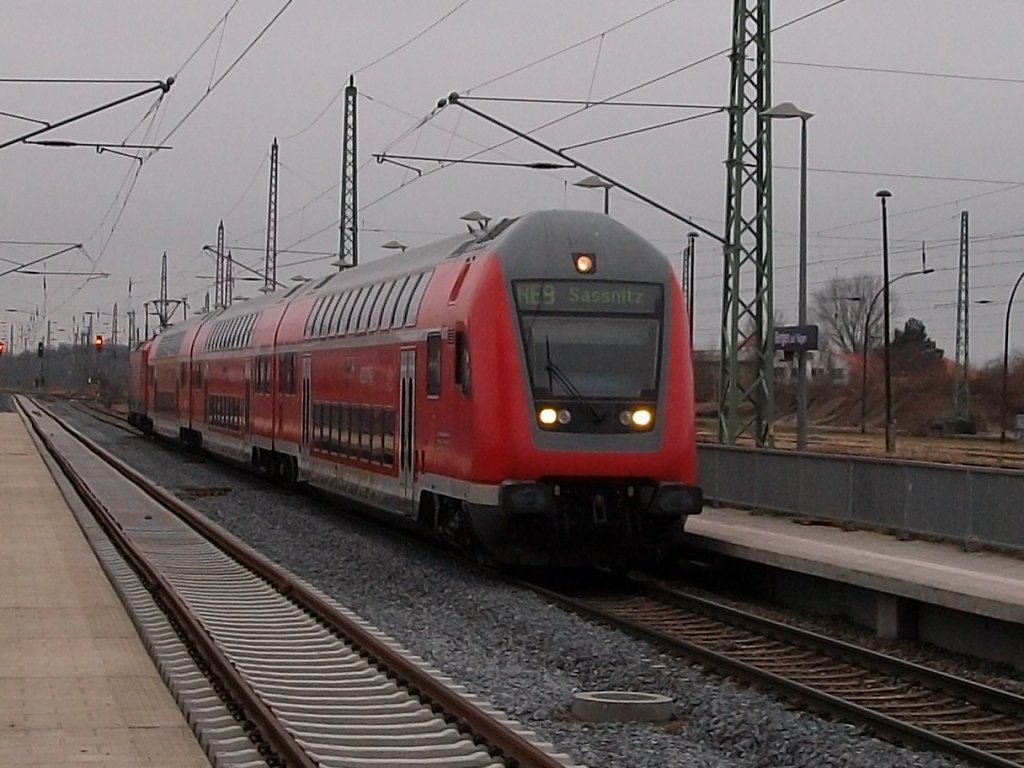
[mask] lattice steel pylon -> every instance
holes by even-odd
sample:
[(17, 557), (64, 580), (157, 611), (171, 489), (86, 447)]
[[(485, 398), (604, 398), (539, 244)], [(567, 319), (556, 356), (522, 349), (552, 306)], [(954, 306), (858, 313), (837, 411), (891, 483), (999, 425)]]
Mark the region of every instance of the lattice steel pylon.
[(970, 420), (970, 412), (968, 372), (969, 360), (969, 211), (961, 211), (957, 316), (953, 416), (957, 420)]
[(263, 292), (271, 292), (277, 287), (277, 252), (278, 194), (278, 142), (275, 136), (271, 149), (268, 206), (267, 233)]
[(771, 104), (770, 0), (734, 0), (728, 175), (726, 210), (726, 237), (722, 311), (721, 368), (719, 403), (719, 440), (732, 445), (743, 435), (750, 435), (758, 446), (772, 445), (774, 344), (773, 333), (771, 202), (771, 121), (760, 117)]
[(215, 278), (215, 296), (214, 305), (215, 309), (219, 309), (225, 306), (224, 271), (224, 227), (222, 219), (218, 225), (217, 243), (215, 257), (216, 257)]
[(356, 137), (356, 104), (357, 90), (354, 84), (354, 76), (350, 76), (350, 80), (345, 90), (344, 122), (342, 148), (339, 242), (339, 270), (358, 265), (357, 196)]
[(167, 254), (165, 250), (162, 255), (161, 266), (160, 294), (158, 315), (161, 331), (169, 325), (169, 314), (168, 309), (169, 305), (167, 293)]

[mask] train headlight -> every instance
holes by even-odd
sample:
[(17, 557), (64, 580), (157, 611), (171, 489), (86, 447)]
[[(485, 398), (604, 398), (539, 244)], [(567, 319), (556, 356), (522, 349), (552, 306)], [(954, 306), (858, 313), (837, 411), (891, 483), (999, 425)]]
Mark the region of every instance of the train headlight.
[(619, 420), (624, 427), (631, 427), (636, 429), (643, 430), (650, 428), (653, 423), (654, 414), (651, 409), (643, 407), (639, 407), (631, 411), (627, 410), (620, 413)]
[(653, 421), (653, 413), (650, 409), (644, 408), (636, 408), (631, 415), (631, 421), (634, 427), (645, 429), (650, 427)]
[(545, 426), (553, 426), (558, 420), (559, 415), (555, 408), (545, 407), (538, 412), (538, 421)]
[(571, 420), (572, 416), (570, 411), (566, 409), (561, 409), (558, 413), (558, 422), (563, 425), (568, 424)]

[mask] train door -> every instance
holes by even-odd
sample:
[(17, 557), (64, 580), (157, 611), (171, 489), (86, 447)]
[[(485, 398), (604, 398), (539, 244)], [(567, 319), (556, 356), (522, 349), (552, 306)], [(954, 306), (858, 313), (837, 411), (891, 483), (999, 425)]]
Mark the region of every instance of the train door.
[(251, 359), (247, 359), (245, 365), (244, 380), (243, 429), (247, 438), (251, 437), (250, 432), (250, 427), (252, 372), (253, 363)]
[(300, 452), (308, 457), (309, 451), (311, 416), (312, 407), (311, 400), (311, 359), (310, 355), (303, 355), (302, 360), (302, 375), (301, 436)]
[(400, 350), (399, 456), (399, 479), (402, 495), (408, 499), (412, 498), (414, 491), (414, 468), (415, 446), (414, 439), (415, 371), (415, 348)]

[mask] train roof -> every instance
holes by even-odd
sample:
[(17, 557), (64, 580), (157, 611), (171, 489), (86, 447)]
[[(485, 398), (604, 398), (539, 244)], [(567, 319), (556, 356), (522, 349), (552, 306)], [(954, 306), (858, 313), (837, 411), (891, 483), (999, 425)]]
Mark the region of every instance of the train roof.
[(616, 220), (596, 212), (568, 210), (531, 211), (518, 217), (500, 219), (483, 228), (456, 235), (321, 277), (308, 280), (295, 286), (236, 303), (167, 327), (155, 340), (159, 348), (161, 339), (167, 337), (169, 354), (173, 336), (179, 339), (188, 331), (210, 322), (228, 321), (258, 315), (264, 310), (275, 305), (294, 302), (428, 270), (444, 261), (484, 250), (492, 252), (518, 275), (540, 274), (549, 266), (552, 252), (592, 252), (602, 249), (618, 249), (636, 257), (638, 273), (651, 277), (651, 261), (662, 261), (666, 269), (671, 269), (667, 258), (644, 238)]

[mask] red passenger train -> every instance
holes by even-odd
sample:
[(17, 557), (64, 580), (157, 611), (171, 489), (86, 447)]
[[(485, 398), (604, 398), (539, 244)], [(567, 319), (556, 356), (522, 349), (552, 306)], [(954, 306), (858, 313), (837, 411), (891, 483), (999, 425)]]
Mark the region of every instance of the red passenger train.
[(680, 286), (666, 257), (637, 234), (605, 215), (570, 211), (534, 212), (248, 301), (174, 325), (132, 352), (130, 421), (136, 426), (263, 469), (269, 474), (323, 488), (384, 512), (411, 518), (442, 537), (499, 562), (538, 565), (618, 564), (666, 556), (678, 545), (686, 515), (699, 513), (691, 362)]

